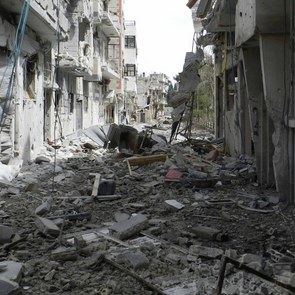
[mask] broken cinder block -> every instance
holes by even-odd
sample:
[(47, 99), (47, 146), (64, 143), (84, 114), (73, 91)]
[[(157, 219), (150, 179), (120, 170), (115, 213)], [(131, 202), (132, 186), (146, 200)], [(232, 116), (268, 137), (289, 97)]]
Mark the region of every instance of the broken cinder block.
[(41, 216), (49, 212), (51, 208), (52, 201), (53, 201), (52, 197), (49, 198), (39, 206), (36, 208), (35, 213), (37, 215)]
[(137, 252), (131, 251), (127, 251), (122, 254), (122, 258), (129, 264), (131, 265), (134, 270), (135, 270), (147, 267), (149, 263), (149, 261), (145, 254), (140, 251), (135, 251)]
[(135, 215), (137, 216), (133, 216), (129, 219), (124, 221), (118, 222), (111, 226), (109, 229), (113, 236), (114, 236), (120, 239), (125, 239), (130, 237), (137, 233), (138, 233), (148, 227), (148, 220), (145, 215), (140, 214)]
[(50, 258), (53, 260), (60, 261), (75, 261), (77, 258), (78, 257), (76, 247), (68, 247), (70, 248), (62, 247), (58, 247), (58, 248), (51, 252)]
[(56, 237), (59, 235), (60, 231), (60, 230), (51, 220), (44, 218), (38, 216), (35, 220), (35, 224), (39, 231), (45, 235), (48, 235)]

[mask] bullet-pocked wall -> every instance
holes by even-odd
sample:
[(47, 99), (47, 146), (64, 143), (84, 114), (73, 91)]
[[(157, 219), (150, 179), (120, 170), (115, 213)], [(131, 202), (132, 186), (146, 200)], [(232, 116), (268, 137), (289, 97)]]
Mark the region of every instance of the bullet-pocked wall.
[[(75, 132), (80, 129), (99, 124), (104, 124), (108, 121), (119, 121), (119, 104), (123, 105), (123, 84), (118, 82), (122, 79), (123, 48), (122, 44), (124, 27), (123, 22), (122, 0), (103, 1), (99, 0), (95, 1), (87, 0), (68, 1), (62, 0), (44, 1), (16, 2), (0, 0), (0, 10), (6, 12), (10, 19), (16, 18), (24, 10), (22, 5), (26, 5), (28, 16), (25, 26), (25, 35), (17, 65), (14, 91), (9, 100), (11, 104), (7, 109), (0, 139), (0, 157), (2, 162), (14, 156), (18, 156), (26, 161), (32, 159), (40, 153), (44, 140), (52, 141)], [(14, 50), (13, 46), (18, 24), (10, 23), (0, 17), (0, 74), (6, 84), (12, 75), (3, 76), (12, 69), (7, 66), (7, 59)], [(0, 95), (3, 99), (4, 90), (2, 86)], [(110, 55), (112, 48), (114, 55)]]
[(294, 31), (294, 1), (287, 0), (282, 3), (274, 0), (266, 1), (251, 0), (246, 2), (241, 0), (228, 2), (220, 0), (214, 5), (206, 0), (201, 0), (193, 2), (194, 8), (193, 17), (201, 19), (206, 31), (205, 35), (200, 34), (198, 41), (202, 44), (209, 44), (214, 45), (216, 82), (215, 92), (216, 100), (216, 134), (220, 136), (224, 135), (226, 150), (233, 155), (246, 154), (255, 156), (259, 183), (275, 187), (285, 201), (294, 202), (294, 126), (294, 92), (292, 87), (294, 74), (292, 63), (294, 64), (294, 47), (290, 46), (294, 41), (290, 33), (290, 29)]

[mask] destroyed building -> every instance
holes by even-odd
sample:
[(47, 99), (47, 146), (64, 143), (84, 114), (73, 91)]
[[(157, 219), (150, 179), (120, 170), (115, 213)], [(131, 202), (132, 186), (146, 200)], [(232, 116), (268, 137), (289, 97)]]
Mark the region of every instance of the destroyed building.
[(130, 122), (130, 116), (133, 111), (135, 111), (136, 107), (137, 83), (137, 76), (138, 70), (137, 59), (138, 51), (137, 46), (136, 25), (135, 21), (125, 20), (125, 39), (124, 62), (124, 73), (125, 91), (124, 110), (124, 114), (126, 117), (127, 122)]
[(295, 168), (294, 155), (295, 151), (294, 130), (294, 59), (295, 55), (294, 44), (294, 1), (272, 1), (214, 0), (191, 0), (186, 5), (192, 9), (192, 15), (197, 36), (197, 44), (201, 46), (213, 45), (215, 68), (215, 91), (216, 113), (215, 132), (217, 137), (225, 137), (225, 150), (233, 156), (243, 154), (255, 156), (259, 183), (263, 185), (274, 186), (282, 195), (286, 201), (294, 203), (295, 185), (294, 187)]
[(149, 75), (147, 75), (144, 73), (138, 77), (138, 87), (137, 100), (138, 108), (135, 115), (137, 122), (150, 123), (155, 120), (159, 117), (164, 117), (165, 112), (165, 108), (167, 105), (167, 97), (168, 89), (170, 82), (168, 78), (165, 74), (156, 72)]
[(0, 32), (1, 120), (1, 161), (6, 162), (12, 157), (18, 157), (26, 161), (34, 158), (40, 153), (44, 140), (50, 142), (81, 129), (97, 124), (121, 122), (124, 103), (124, 82), (123, 75), (124, 33), (123, 0), (84, 0), (68, 1), (64, 0), (44, 1), (2, 1), (0, 3), (1, 15)]

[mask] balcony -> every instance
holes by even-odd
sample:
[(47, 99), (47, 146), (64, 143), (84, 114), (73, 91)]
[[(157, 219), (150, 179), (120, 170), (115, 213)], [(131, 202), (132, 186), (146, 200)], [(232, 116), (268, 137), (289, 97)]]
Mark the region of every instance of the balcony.
[(86, 74), (84, 75), (84, 79), (90, 82), (97, 82), (102, 80), (102, 68), (101, 61), (100, 57), (94, 57), (93, 59), (92, 66), (93, 64), (92, 68), (91, 75), (90, 74)]
[(116, 60), (112, 60), (106, 61), (106, 60), (102, 62), (102, 77), (106, 79), (118, 79), (120, 78), (120, 74), (118, 72), (118, 67), (115, 61)]
[[(59, 18), (59, 22), (58, 22), (56, 6), (52, 1), (38, 0), (32, 0), (30, 3), (30, 7), (28, 19), (27, 24), (30, 28), (37, 32), (39, 35), (48, 40), (52, 40), (56, 39), (56, 33), (58, 23), (60, 25), (61, 35), (62, 38), (66, 36), (66, 32), (68, 31), (69, 27), (69, 23), (61, 8)], [(15, 14), (19, 16), (21, 12), (24, 0), (13, 0), (9, 1), (5, 0), (0, 0), (0, 8), (3, 13), (8, 14)]]
[[(233, 1), (229, 2), (226, 0), (216, 0), (212, 6), (212, 11), (210, 11), (205, 19), (202, 20), (202, 23), (205, 28), (208, 32), (223, 32), (227, 31), (234, 30), (235, 22), (235, 12), (237, 1), (238, 0), (231, 0)], [(208, 12), (209, 8), (207, 7), (204, 12), (204, 14), (206, 10)], [(229, 11), (230, 9), (230, 13), (229, 15)]]
[(92, 55), (90, 46), (87, 42), (81, 41), (80, 41), (76, 51), (72, 51), (72, 55), (71, 53), (70, 55), (68, 51), (64, 51), (64, 53), (60, 54), (59, 59), (59, 66), (68, 72), (69, 72), (77, 76), (81, 76), (88, 75), (92, 76), (92, 72), (91, 69), (93, 65), (92, 64)]
[(104, 11), (102, 17), (102, 21), (100, 25), (100, 26), (102, 30), (108, 38), (109, 37), (119, 37), (120, 35), (120, 34), (115, 24), (111, 18), (109, 13), (106, 11)]

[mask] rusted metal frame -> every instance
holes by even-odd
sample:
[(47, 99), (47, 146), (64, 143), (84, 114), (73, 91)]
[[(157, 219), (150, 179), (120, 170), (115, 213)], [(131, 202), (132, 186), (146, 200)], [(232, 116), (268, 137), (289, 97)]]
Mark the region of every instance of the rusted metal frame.
[(140, 276), (134, 272), (131, 271), (112, 260), (105, 256), (104, 257), (104, 261), (109, 264), (127, 274), (134, 278), (143, 284), (148, 288), (152, 290), (158, 294), (162, 295), (166, 295), (166, 293), (165, 293), (156, 286), (150, 283)]
[(241, 270), (243, 270), (255, 275), (265, 280), (278, 286), (293, 292), (295, 292), (295, 287), (292, 286), (279, 281), (274, 278), (273, 278), (262, 272), (248, 266), (247, 265), (227, 256), (223, 256), (221, 260), (221, 263), (219, 276), (217, 284), (216, 293), (216, 295), (220, 295), (222, 294), (222, 290), (225, 274), (226, 266), (227, 262), (232, 264), (237, 268)]

